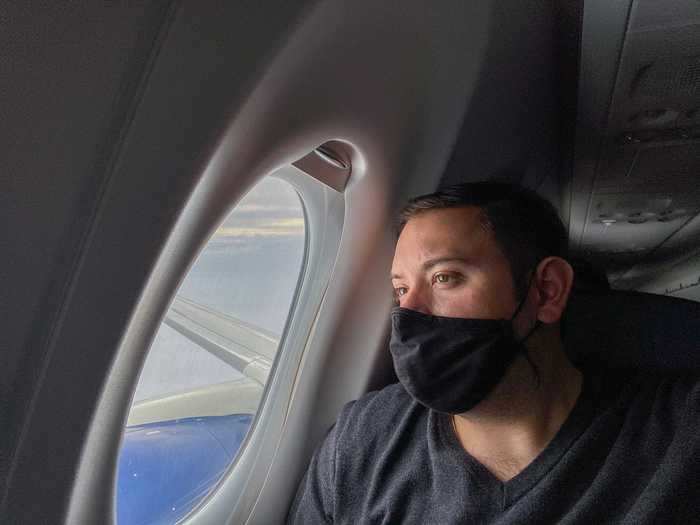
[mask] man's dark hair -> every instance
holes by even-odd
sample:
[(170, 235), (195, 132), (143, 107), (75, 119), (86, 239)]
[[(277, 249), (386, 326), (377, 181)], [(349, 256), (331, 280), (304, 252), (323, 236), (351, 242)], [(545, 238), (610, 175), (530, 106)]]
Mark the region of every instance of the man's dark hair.
[(465, 207), (476, 207), (480, 209), (483, 226), (492, 232), (497, 243), (510, 265), (515, 290), (518, 299), (523, 298), (527, 291), (531, 274), (541, 260), (548, 256), (568, 257), (568, 235), (557, 211), (551, 203), (533, 191), (515, 184), (492, 181), (485, 181), (447, 186), (434, 193), (417, 197), (411, 200), (399, 214), (398, 233), (402, 231), (406, 223), (415, 216), (430, 210)]

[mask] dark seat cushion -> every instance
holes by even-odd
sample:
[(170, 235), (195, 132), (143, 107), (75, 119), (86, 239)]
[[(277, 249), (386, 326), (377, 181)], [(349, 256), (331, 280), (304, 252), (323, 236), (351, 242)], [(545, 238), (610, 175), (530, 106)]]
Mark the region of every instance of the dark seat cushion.
[(637, 292), (603, 290), (596, 292), (578, 292), (572, 296), (562, 325), (564, 345), (572, 360), (577, 364), (590, 363), (600, 363), (611, 367), (636, 368), (662, 370), (700, 370), (700, 303), (683, 299)]

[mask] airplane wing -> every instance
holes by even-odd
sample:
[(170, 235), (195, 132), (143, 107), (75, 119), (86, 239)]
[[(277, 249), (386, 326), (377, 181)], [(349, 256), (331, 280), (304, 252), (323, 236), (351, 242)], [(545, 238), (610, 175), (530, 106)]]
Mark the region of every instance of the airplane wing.
[(180, 296), (176, 296), (164, 320), (165, 323), (215, 356), (227, 363), (246, 376), (264, 386), (266, 382), (279, 341), (278, 336), (259, 328)]
[(176, 296), (163, 321), (186, 338), (240, 372), (244, 377), (235, 380), (146, 400), (134, 404), (130, 412), (127, 426), (139, 425), (162, 421), (194, 417), (219, 416), (234, 414), (254, 414), (257, 408), (270, 371), (279, 340), (274, 334), (181, 296)]

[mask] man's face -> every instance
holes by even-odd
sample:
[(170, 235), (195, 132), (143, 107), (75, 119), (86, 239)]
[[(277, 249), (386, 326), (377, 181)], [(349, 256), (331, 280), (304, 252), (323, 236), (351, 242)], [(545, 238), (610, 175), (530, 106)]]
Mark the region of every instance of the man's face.
[(475, 207), (464, 207), (424, 211), (408, 221), (397, 242), (392, 268), (392, 283), (398, 304), (402, 307), (437, 316), (490, 319), (510, 319), (517, 305), (509, 264), (497, 244), (491, 231), (485, 228), (480, 219), (480, 210)]

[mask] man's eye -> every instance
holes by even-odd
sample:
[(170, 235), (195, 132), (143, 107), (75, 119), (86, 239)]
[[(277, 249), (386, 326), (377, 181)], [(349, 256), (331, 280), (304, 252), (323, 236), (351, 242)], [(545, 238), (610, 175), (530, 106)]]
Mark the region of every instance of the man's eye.
[(433, 284), (437, 283), (442, 284), (448, 284), (452, 285), (456, 284), (460, 276), (449, 273), (439, 273), (434, 275), (432, 280)]
[(447, 283), (451, 280), (451, 276), (447, 274), (438, 274), (434, 276), (434, 281), (440, 283)]
[(407, 288), (405, 287), (398, 287), (394, 289), (394, 292), (396, 297), (400, 297), (406, 294), (407, 292)]

